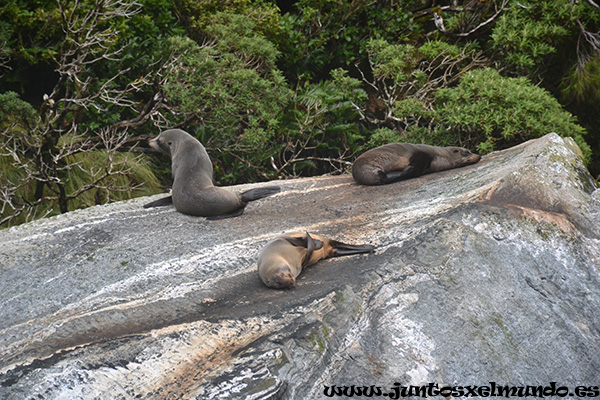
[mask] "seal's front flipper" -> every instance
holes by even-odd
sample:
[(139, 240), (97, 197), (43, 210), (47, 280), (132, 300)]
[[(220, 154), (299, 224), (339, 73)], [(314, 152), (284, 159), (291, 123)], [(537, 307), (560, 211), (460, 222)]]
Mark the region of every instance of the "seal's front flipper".
[(169, 197), (162, 198), (144, 205), (143, 208), (148, 208), (164, 206), (170, 205), (173, 203), (172, 198), (172, 196), (167, 196)]
[(416, 170), (414, 166), (409, 165), (400, 171), (392, 171), (388, 173), (384, 173), (382, 170), (378, 172), (380, 180), (380, 183), (385, 184), (396, 182), (402, 180), (409, 179), (417, 176)]
[(307, 266), (311, 259), (312, 255), (315, 250), (319, 250), (324, 247), (324, 242), (320, 240), (312, 238), (308, 232), (306, 232), (306, 236), (302, 237), (293, 237), (287, 236), (283, 238), (294, 246), (299, 247), (306, 248), (307, 250), (302, 260), (302, 264), (301, 264), (303, 268)]
[(240, 208), (230, 213), (213, 216), (208, 217), (205, 219), (210, 220), (218, 220), (236, 217), (242, 215), (244, 210), (244, 207), (240, 207)]
[[(308, 248), (308, 243), (307, 237), (287, 237), (287, 236), (283, 238), (294, 246)], [(311, 237), (311, 238), (315, 245), (315, 248), (312, 250), (318, 250), (322, 248), (324, 243), (322, 241), (315, 239)]]
[(337, 241), (331, 240), (329, 243), (334, 249), (332, 257), (343, 256), (357, 254), (361, 254), (373, 252), (375, 250), (375, 246), (365, 244), (359, 245), (351, 245)]
[(315, 241), (312, 238), (308, 232), (306, 232), (306, 235), (307, 251), (303, 259), (301, 264), (303, 268), (307, 266), (309, 263), (313, 253), (316, 247)]
[(382, 184), (386, 184), (417, 177), (423, 175), (425, 171), (429, 168), (431, 161), (430, 156), (423, 152), (416, 152), (410, 159), (410, 164), (400, 171), (393, 171), (386, 173), (382, 171), (379, 172), (380, 180)]

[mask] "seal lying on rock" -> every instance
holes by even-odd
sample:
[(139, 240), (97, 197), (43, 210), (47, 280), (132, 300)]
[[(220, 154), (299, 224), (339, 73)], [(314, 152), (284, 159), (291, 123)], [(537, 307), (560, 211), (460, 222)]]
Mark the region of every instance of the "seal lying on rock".
[(258, 273), (265, 285), (273, 288), (282, 289), (294, 286), (297, 277), (305, 267), (314, 264), (320, 260), (333, 257), (372, 252), (375, 248), (370, 245), (351, 245), (307, 233), (289, 233), (278, 237), (266, 245), (259, 255), (258, 264)]
[(353, 178), (359, 183), (365, 185), (374, 185), (385, 184), (416, 177), (426, 174), (464, 166), (478, 162), (481, 157), (462, 147), (440, 147), (421, 144), (391, 143), (367, 151), (358, 157), (353, 164), (352, 169)]
[(172, 203), (179, 212), (191, 215), (209, 217), (209, 219), (219, 219), (240, 216), (248, 203), (280, 192), (279, 186), (268, 186), (249, 190), (239, 194), (213, 185), (213, 167), (210, 159), (203, 145), (195, 138), (183, 130), (177, 129), (171, 129), (162, 132), (155, 138), (149, 141), (149, 145), (159, 151), (170, 155), (172, 162), (173, 185), (172, 190), (172, 195), (144, 205), (145, 208), (167, 205)]

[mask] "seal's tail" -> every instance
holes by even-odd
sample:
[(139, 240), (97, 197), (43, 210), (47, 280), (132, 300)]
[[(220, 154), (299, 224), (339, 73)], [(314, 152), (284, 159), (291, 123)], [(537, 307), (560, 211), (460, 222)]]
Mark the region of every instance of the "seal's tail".
[(248, 190), (248, 191), (241, 193), (241, 200), (246, 203), (270, 196), (280, 192), (280, 186), (266, 186), (262, 187)]

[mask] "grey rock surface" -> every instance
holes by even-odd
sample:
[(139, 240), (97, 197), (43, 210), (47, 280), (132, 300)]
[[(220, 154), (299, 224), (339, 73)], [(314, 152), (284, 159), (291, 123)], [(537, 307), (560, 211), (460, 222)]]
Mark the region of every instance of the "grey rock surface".
[[(322, 399), (328, 386), (375, 385), (387, 390), (396, 382), (405, 385), (486, 385), (492, 382), (510, 385), (599, 385), (600, 372), (600, 191), (589, 175), (572, 140), (550, 135), (485, 157), (478, 164), (384, 186), (366, 187), (355, 184), (350, 175), (281, 181), (282, 193), (250, 204), (241, 217), (214, 222), (177, 213), (173, 207), (142, 209), (142, 205), (160, 196), (98, 206), (0, 231), (0, 399)], [(255, 262), (260, 249), (276, 235), (302, 229), (350, 243), (368, 243), (378, 246), (375, 254), (326, 259), (302, 273), (295, 289), (280, 291), (264, 287), (257, 275)], [(239, 191), (268, 183), (231, 188)]]

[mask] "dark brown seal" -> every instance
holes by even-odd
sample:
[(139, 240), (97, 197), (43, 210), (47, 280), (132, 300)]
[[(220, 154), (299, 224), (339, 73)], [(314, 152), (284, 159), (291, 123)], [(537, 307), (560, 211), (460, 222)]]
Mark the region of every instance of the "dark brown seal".
[(359, 183), (365, 185), (374, 185), (385, 184), (416, 177), (426, 174), (464, 166), (478, 162), (481, 157), (462, 147), (440, 147), (421, 144), (391, 143), (367, 151), (358, 157), (353, 164), (352, 169), (353, 178)]
[(249, 202), (272, 195), (280, 191), (279, 186), (270, 186), (253, 189), (239, 194), (213, 185), (213, 167), (210, 159), (203, 145), (195, 138), (183, 130), (177, 129), (171, 129), (162, 132), (155, 138), (149, 141), (150, 146), (157, 150), (170, 155), (172, 162), (172, 171), (173, 179), (172, 196), (168, 197), (146, 204), (144, 208), (173, 204), (178, 211), (185, 214), (208, 217), (212, 219), (222, 219), (241, 215)]
[(296, 279), (305, 267), (314, 264), (320, 260), (333, 257), (372, 252), (375, 248), (370, 245), (352, 245), (306, 233), (289, 233), (278, 237), (266, 245), (259, 255), (258, 264), (258, 274), (266, 286), (279, 289), (289, 288), (295, 285)]

